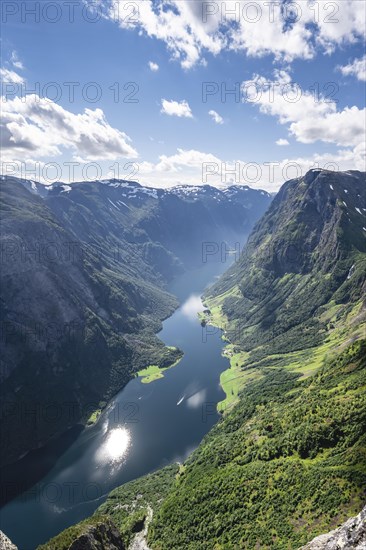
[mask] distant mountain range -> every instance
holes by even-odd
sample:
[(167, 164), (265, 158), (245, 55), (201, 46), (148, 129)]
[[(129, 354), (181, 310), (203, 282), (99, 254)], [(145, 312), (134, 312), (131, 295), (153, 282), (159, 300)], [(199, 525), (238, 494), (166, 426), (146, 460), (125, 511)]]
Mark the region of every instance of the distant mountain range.
[[(142, 368), (150, 364), (168, 366), (182, 354), (179, 350), (165, 347), (156, 336), (162, 320), (171, 314), (178, 301), (166, 291), (167, 283), (182, 271), (202, 264), (202, 247), (205, 242), (244, 240), (254, 223), (268, 207), (272, 198), (267, 192), (254, 190), (246, 186), (233, 186), (220, 190), (209, 186), (197, 187), (182, 186), (166, 190), (149, 188), (124, 179), (45, 186), (37, 182), (3, 176), (0, 182), (1, 202), (1, 244), (2, 256), (1, 291), (2, 308), (1, 317), (1, 397), (3, 405), (1, 419), (2, 461), (8, 463), (44, 443), (52, 436), (79, 422), (85, 423), (93, 410), (100, 408)], [(58, 411), (51, 421), (45, 412), (50, 408)]]

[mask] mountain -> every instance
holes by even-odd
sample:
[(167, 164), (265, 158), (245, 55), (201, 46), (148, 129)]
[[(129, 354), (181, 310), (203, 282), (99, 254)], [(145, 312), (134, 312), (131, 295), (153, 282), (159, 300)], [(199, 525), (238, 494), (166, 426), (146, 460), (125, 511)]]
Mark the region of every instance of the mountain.
[[(247, 235), (253, 225), (270, 204), (271, 196), (266, 192), (251, 189), (247, 186), (234, 185), (222, 190), (207, 185), (201, 186), (180, 186), (169, 189), (156, 189), (143, 186), (136, 182), (121, 180), (104, 180), (100, 182), (80, 182), (72, 185), (56, 184), (47, 188), (46, 202), (71, 230), (84, 242), (93, 243), (102, 237), (108, 237), (111, 250), (113, 246), (120, 252), (124, 249), (125, 241), (137, 246), (145, 245), (144, 254), (148, 256), (148, 261), (158, 261), (160, 271), (166, 261), (157, 247), (163, 247), (180, 259), (186, 268), (202, 264), (202, 246), (204, 242), (229, 241), (239, 236)], [(168, 266), (166, 276), (171, 277)]]
[(284, 184), (265, 215), (256, 225), (248, 241), (245, 252), (238, 261), (210, 292), (211, 300), (219, 297), (221, 312), (229, 324), (231, 333), (230, 340), (239, 343), (242, 350), (249, 352), (248, 363), (278, 352), (290, 352), (319, 344), (327, 334), (327, 321), (323, 305), (333, 303), (336, 309), (348, 308), (365, 294), (366, 210), (366, 185), (364, 173), (356, 172), (340, 173), (312, 170), (305, 177), (290, 181)]
[[(42, 199), (30, 193), (16, 181), (7, 180), (1, 183), (2, 207), (1, 232), (3, 258), (1, 279), (2, 297), (2, 358), (1, 379), (2, 415), (3, 459), (8, 461), (37, 446), (52, 435), (84, 419), (105, 400), (130, 379), (135, 370), (153, 360), (165, 363), (176, 359), (178, 353), (167, 350), (155, 336), (160, 327), (160, 321), (171, 313), (176, 306), (176, 300), (157, 285), (159, 278), (140, 255), (123, 269), (117, 261), (109, 261), (92, 246), (85, 246), (62, 222)], [(46, 411), (52, 409), (58, 413), (50, 417)]]
[[(174, 480), (165, 493), (166, 481), (162, 479), (155, 491), (149, 494), (150, 480), (147, 476), (114, 490), (95, 514), (106, 513), (129, 541), (141, 521), (140, 513), (146, 520), (149, 505), (154, 511), (147, 538), (151, 550), (258, 548), (276, 550), (300, 547), (319, 535), (337, 527), (364, 507), (366, 479), (366, 268), (366, 174), (354, 171), (342, 173), (311, 171), (306, 176), (285, 183), (265, 214), (254, 227), (241, 257), (206, 294), (206, 321), (222, 327), (231, 367), (220, 378), (228, 398), (221, 405), (222, 417), (178, 471)], [(43, 548), (63, 549), (62, 537), (53, 540)], [(141, 507), (132, 506), (139, 494), (143, 495)], [(348, 548), (357, 548), (356, 542), (350, 538)], [(152, 495), (162, 492), (157, 503)]]
[(242, 188), (219, 191), (212, 188), (159, 190), (143, 187), (137, 183), (117, 180), (44, 186), (36, 182), (3, 176), (0, 183), (2, 204), (1, 220), (2, 262), (1, 287), (1, 325), (2, 331), (1, 396), (3, 405), (1, 414), (2, 458), (5, 464), (15, 460), (28, 451), (43, 444), (51, 437), (79, 423), (86, 423), (94, 411), (98, 410), (142, 368), (154, 364), (164, 367), (173, 363), (182, 355), (179, 350), (165, 347), (156, 335), (163, 320), (173, 312), (178, 301), (166, 291), (167, 283), (182, 271), (202, 262), (202, 243), (208, 240), (243, 237), (272, 200), (268, 193)]

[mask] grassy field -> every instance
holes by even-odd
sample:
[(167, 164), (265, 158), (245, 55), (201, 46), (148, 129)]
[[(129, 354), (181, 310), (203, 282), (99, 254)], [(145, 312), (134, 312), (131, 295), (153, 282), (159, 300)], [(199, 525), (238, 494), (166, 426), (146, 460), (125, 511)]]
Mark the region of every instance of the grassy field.
[(102, 409), (95, 409), (97, 410), (93, 411), (89, 418), (88, 417), (87, 424), (85, 425), (90, 426), (96, 423), (99, 418), (102, 411), (100, 410)]
[(164, 372), (172, 368), (177, 365), (180, 361), (182, 357), (169, 366), (162, 368), (156, 365), (151, 365), (144, 369), (138, 371), (137, 376), (141, 379), (141, 383), (147, 384), (155, 381), (159, 379), (164, 377)]
[[(366, 316), (362, 309), (362, 301), (358, 301), (349, 312), (344, 312), (344, 306), (330, 302), (328, 306), (321, 315), (322, 321), (327, 322), (328, 328), (327, 336), (322, 344), (313, 348), (284, 354), (267, 355), (263, 360), (256, 362), (248, 361), (249, 353), (241, 351), (238, 347), (230, 343), (225, 347), (223, 353), (230, 360), (230, 368), (222, 373), (220, 379), (220, 384), (226, 395), (225, 399), (218, 404), (219, 412), (224, 413), (231, 409), (238, 401), (240, 392), (252, 381), (260, 379), (264, 370), (281, 367), (298, 374), (304, 379), (315, 374), (322, 366), (324, 359), (331, 357), (342, 349), (340, 342), (349, 342), (354, 339), (363, 337), (366, 333)], [(223, 340), (227, 339), (225, 331), (228, 325), (228, 321), (222, 310), (222, 304), (228, 296), (237, 294), (237, 289), (217, 297), (205, 299), (205, 306), (210, 310), (209, 314), (200, 314), (200, 320), (204, 319), (208, 323), (223, 329)]]

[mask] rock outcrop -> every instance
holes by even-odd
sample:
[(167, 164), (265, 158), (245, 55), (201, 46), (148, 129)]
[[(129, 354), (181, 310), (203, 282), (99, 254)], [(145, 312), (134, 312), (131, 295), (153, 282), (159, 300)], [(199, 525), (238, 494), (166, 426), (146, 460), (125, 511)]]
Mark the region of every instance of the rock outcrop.
[(70, 545), (69, 550), (125, 550), (125, 546), (123, 542), (119, 531), (116, 526), (109, 520), (106, 522), (101, 522), (92, 526), (88, 526), (83, 534), (82, 534)]
[(15, 546), (5, 534), (1, 531), (0, 532), (0, 550), (18, 550), (17, 546)]
[(306, 545), (298, 550), (366, 550), (366, 505), (358, 516), (351, 518), (338, 528), (326, 534), (318, 536)]

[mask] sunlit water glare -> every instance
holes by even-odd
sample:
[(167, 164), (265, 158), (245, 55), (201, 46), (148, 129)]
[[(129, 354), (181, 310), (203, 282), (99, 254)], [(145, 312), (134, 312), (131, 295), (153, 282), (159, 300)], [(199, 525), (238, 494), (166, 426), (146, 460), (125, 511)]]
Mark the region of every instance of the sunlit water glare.
[(103, 462), (110, 462), (115, 463), (119, 462), (124, 458), (131, 443), (131, 439), (129, 431), (125, 428), (117, 428), (110, 431), (107, 436), (106, 439), (98, 453), (98, 458)]

